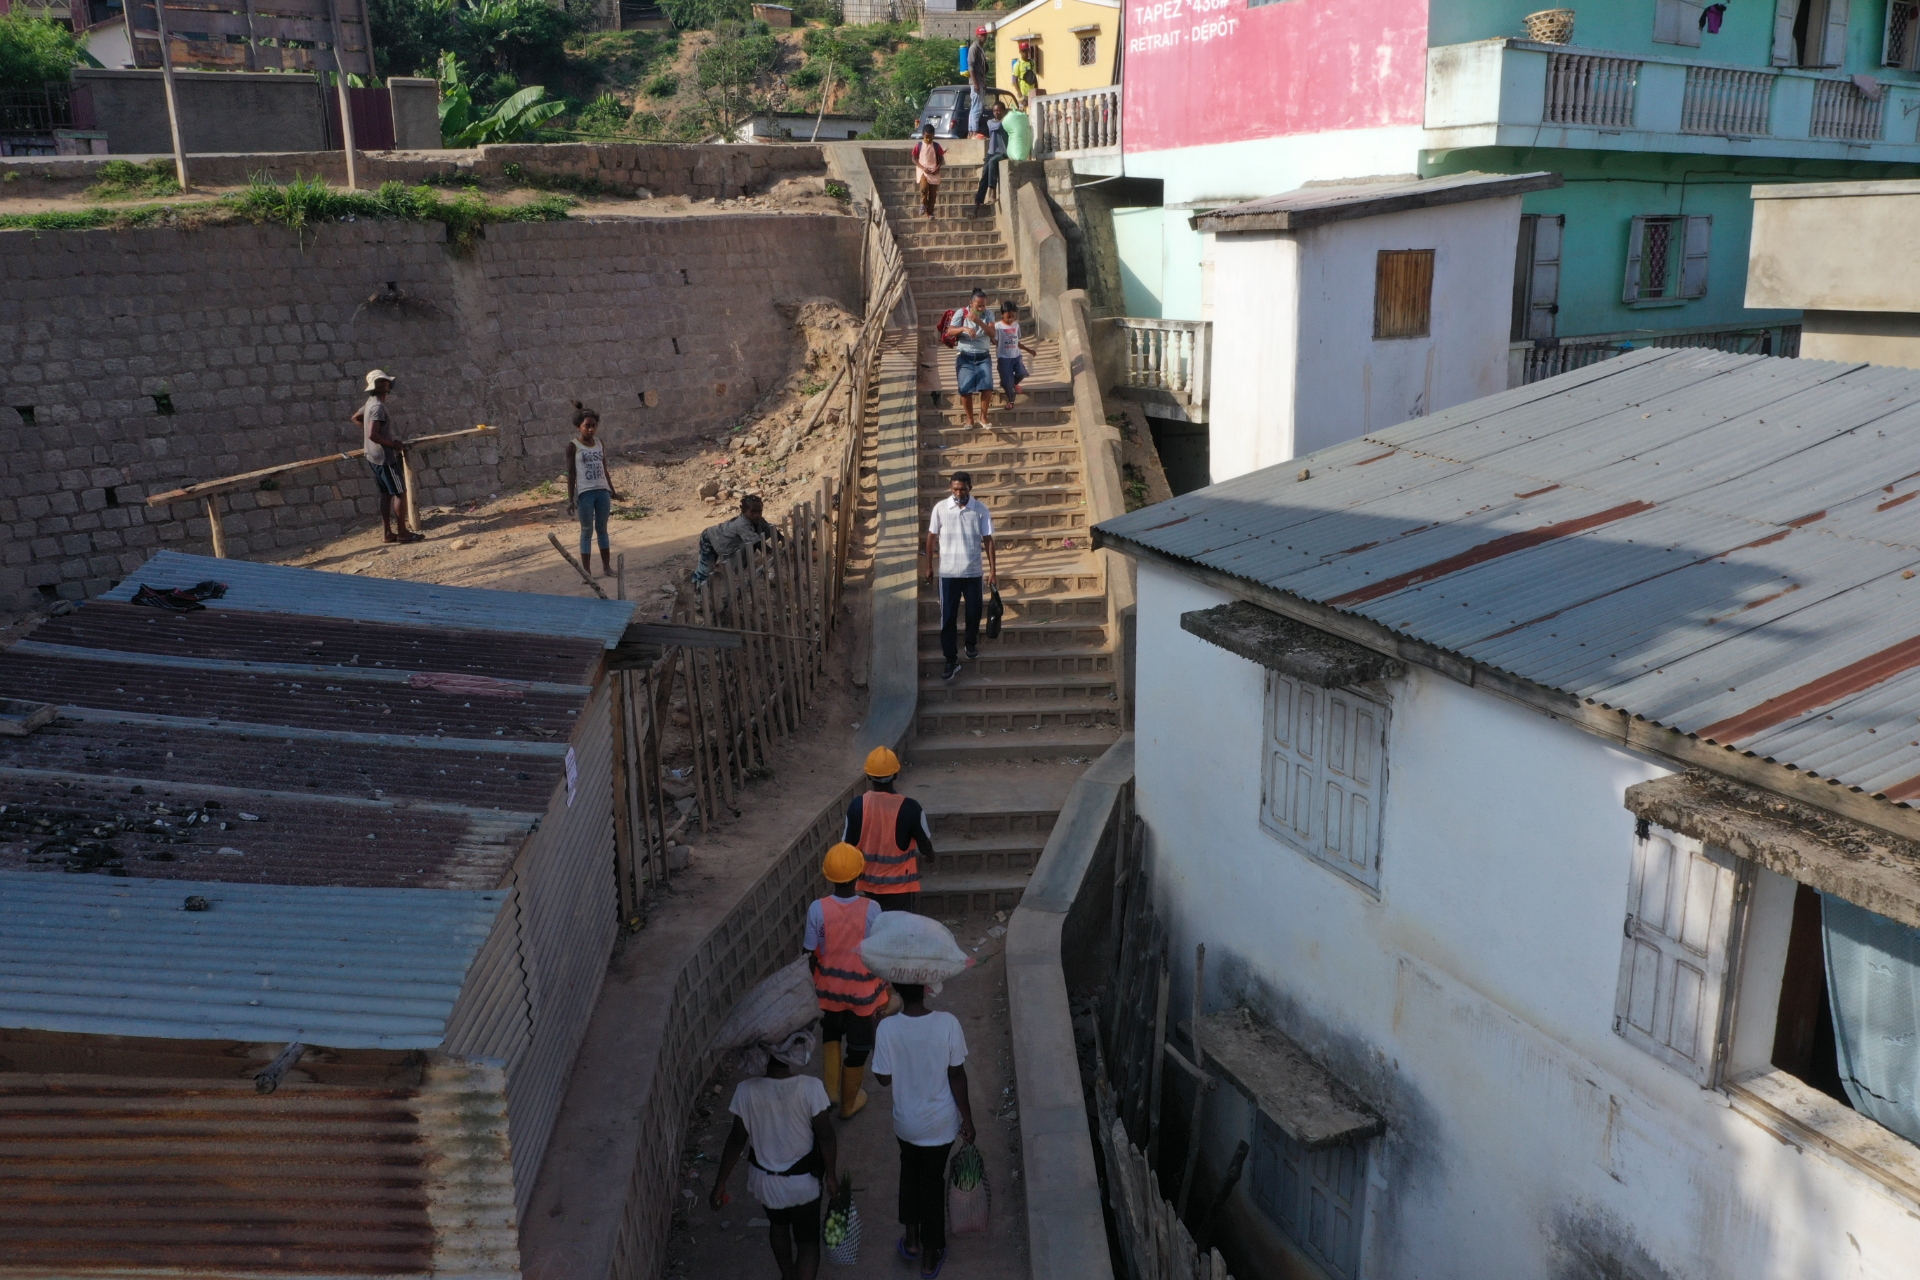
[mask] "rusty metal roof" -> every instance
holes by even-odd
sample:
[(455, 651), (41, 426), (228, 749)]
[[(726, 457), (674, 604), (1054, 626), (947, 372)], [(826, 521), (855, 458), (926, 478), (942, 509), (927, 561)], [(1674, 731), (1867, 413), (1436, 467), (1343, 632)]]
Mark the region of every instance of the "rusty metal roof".
[(82, 1276), (443, 1275), (499, 1280), (520, 1276), (501, 1073), (498, 1064), (453, 1062), (428, 1054), (386, 1083), (332, 1084), (303, 1080), (299, 1067), (272, 1095), (258, 1095), (247, 1078), (182, 1080), (101, 1075), (0, 1073), (0, 1272), (20, 1280), (70, 1280)]
[(1901, 804), (1920, 799), (1920, 452), (1920, 371), (1686, 350), (1648, 350), (1463, 405), (1103, 522), (1101, 544), (1149, 550), (1367, 618), (1393, 631), (1554, 690)]
[[(468, 970), (512, 892), (322, 888), (0, 871), (0, 1027), (120, 1036), (304, 1043), (335, 1048), (425, 1049), (439, 1046)], [(204, 902), (204, 910), (186, 910), (189, 896)]]
[(160, 551), (101, 600), (130, 602), (142, 584), (162, 588), (186, 587), (204, 580), (222, 581), (231, 588), (223, 599), (208, 602), (209, 609), (257, 611), (344, 619), (360, 622), (507, 632), (588, 639), (611, 649), (633, 617), (633, 603), (439, 585)]
[[(30, 737), (0, 737), (0, 868), (86, 871), (233, 882), (385, 887), (494, 888), (565, 779), (565, 760), (606, 653), (601, 637), (491, 629), (473, 622), (472, 594), (496, 616), (523, 620), (569, 600), (529, 595), (501, 608), (500, 594), (391, 582), (386, 587), (418, 587), (426, 617), (459, 616), (472, 627), (340, 619), (327, 610), (360, 597), (314, 587), (313, 579), (342, 577), (277, 566), (176, 557), (156, 560), (169, 584), (196, 581), (202, 568), (235, 579), (220, 607), (182, 614), (102, 600), (91, 601), (0, 651), (0, 695), (55, 702), (61, 718)], [(266, 600), (285, 604), (289, 612), (264, 612)]]

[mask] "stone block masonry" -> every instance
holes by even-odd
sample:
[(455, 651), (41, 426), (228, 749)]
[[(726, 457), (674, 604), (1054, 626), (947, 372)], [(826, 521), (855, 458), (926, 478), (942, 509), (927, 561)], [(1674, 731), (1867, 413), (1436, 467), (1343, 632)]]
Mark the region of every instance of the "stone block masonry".
[[(468, 149), (371, 152), (361, 154), (361, 180), (368, 188), (390, 180), (409, 184), (507, 181), (509, 164), (526, 177), (592, 182), (612, 192), (709, 199), (755, 194), (788, 177), (827, 174), (826, 147), (818, 145), (694, 145), (615, 143), (501, 144)], [(317, 176), (338, 187), (346, 181), (343, 152), (333, 151), (196, 154), (191, 169), (193, 181), (203, 187), (244, 186), (257, 177), (277, 182)], [(135, 154), (98, 157), (24, 157), (0, 159), (0, 180), (9, 199), (74, 194), (98, 180), (100, 168), (111, 161), (144, 158)]]
[[(420, 503), (445, 506), (559, 474), (573, 399), (599, 409), (610, 448), (653, 447), (722, 431), (784, 378), (803, 345), (775, 303), (817, 295), (859, 308), (860, 221), (832, 215), (724, 215), (681, 219), (608, 219), (491, 226), (471, 256), (455, 257), (439, 224), (367, 222), (310, 227), (304, 238), (278, 227), (0, 234), (0, 600), (0, 607), (96, 594), (138, 567), (157, 546), (206, 551), (211, 539), (203, 507), (147, 508), (144, 496), (214, 477), (359, 447), (352, 422), (367, 369), (383, 367), (399, 377), (390, 409), (402, 438), (493, 423), (501, 435), (420, 455)], [(223, 525), (230, 555), (266, 559), (376, 520), (378, 499), (365, 465), (356, 458), (285, 478), (280, 488), (231, 495)]]

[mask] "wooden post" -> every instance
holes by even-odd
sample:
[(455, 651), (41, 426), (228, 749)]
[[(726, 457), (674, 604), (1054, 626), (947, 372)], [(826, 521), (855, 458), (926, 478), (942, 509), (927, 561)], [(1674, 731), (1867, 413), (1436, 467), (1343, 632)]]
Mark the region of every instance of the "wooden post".
[(708, 752), (707, 711), (703, 704), (699, 666), (699, 649), (689, 649), (683, 668), (683, 679), (687, 694), (690, 725), (689, 730), (693, 745), (694, 779), (700, 806), (700, 825), (703, 835), (709, 830), (709, 821), (714, 816), (715, 791)]
[(416, 472), (412, 465), (412, 451), (408, 449), (399, 450), (405, 494), (405, 512), (407, 528), (415, 534), (422, 532), (418, 510)]
[[(169, 39), (164, 12), (166, 0), (154, 0), (158, 40), (160, 47), (164, 91), (176, 166), (176, 180), (183, 193), (189, 188), (189, 174), (185, 156), (173, 70), (171, 62)], [(130, 15), (127, 23), (130, 40), (133, 33), (133, 23)], [(216, 549), (216, 555), (224, 554)]]
[(612, 719), (614, 829), (616, 864), (616, 886), (621, 923), (625, 925), (637, 915), (631, 799), (634, 777), (630, 739), (631, 731), (629, 672), (617, 672), (612, 683), (611, 713)]
[(624, 553), (619, 553), (616, 557), (616, 599), (622, 601), (627, 599)]
[(1166, 1021), (1170, 991), (1170, 970), (1163, 953), (1161, 960), (1155, 1010), (1148, 1102), (1148, 1160), (1157, 1166), (1166, 1036)]
[[(1200, 1151), (1201, 1139), (1200, 1128), (1206, 1096), (1211, 1090), (1212, 1081), (1209, 1076), (1206, 1086), (1196, 1088), (1188, 1132), (1188, 1148), (1176, 1208), (1177, 1215), (1184, 1220)], [(1203, 1006), (1202, 1001), (1205, 945), (1197, 943), (1193, 988), (1192, 1015), (1194, 1066), (1201, 1073), (1205, 1073), (1205, 1061), (1200, 1028)]]
[(206, 510), (209, 518), (213, 555), (218, 558), (227, 558), (227, 553), (220, 507), (220, 497), (216, 494), (208, 494), (205, 499)]
[[(343, 146), (348, 190), (359, 189), (355, 137), (343, 45), (344, 41), (338, 5), (338, 0), (327, 0), (332, 31), (337, 95), (341, 116)], [(363, 37), (368, 43), (369, 64), (371, 65), (371, 43), (366, 11), (362, 10)]]

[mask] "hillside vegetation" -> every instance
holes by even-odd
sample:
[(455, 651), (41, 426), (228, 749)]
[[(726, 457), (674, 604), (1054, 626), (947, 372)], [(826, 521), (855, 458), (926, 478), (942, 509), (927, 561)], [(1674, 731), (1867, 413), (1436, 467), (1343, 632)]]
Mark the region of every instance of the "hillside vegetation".
[(793, 29), (774, 29), (752, 19), (749, 0), (660, 0), (676, 29), (660, 32), (591, 30), (592, 0), (369, 0), (379, 74), (440, 76), (444, 98), (460, 97), (465, 139), (701, 141), (726, 136), (758, 113), (830, 113), (875, 118), (874, 137), (907, 137), (929, 88), (958, 81), (958, 40), (919, 37), (909, 24), (845, 25), (825, 0), (798, 0)]

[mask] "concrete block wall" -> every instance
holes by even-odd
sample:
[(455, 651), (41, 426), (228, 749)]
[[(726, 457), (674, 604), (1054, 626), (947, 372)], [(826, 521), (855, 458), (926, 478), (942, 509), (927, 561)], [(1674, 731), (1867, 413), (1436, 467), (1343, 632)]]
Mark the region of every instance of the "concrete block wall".
[[(317, 226), (301, 237), (278, 227), (0, 234), (0, 600), (0, 607), (96, 594), (135, 569), (159, 546), (208, 551), (208, 518), (198, 504), (149, 509), (144, 497), (210, 478), (359, 447), (349, 416), (362, 401), (364, 372), (378, 365), (399, 377), (390, 408), (402, 438), (492, 423), (502, 430), (484, 443), (427, 450), (417, 458), (423, 506), (473, 500), (559, 473), (573, 399), (599, 408), (611, 448), (651, 447), (722, 431), (784, 377), (802, 347), (776, 302), (822, 295), (859, 307), (860, 221), (838, 216), (729, 216), (494, 225), (469, 257), (453, 256), (441, 225), (370, 222)], [(261, 559), (332, 537), (377, 518), (377, 497), (364, 464), (356, 458), (293, 475), (275, 489), (230, 495), (223, 525), (230, 555)]]
[[(624, 194), (643, 189), (656, 196), (680, 195), (695, 199), (729, 198), (758, 192), (788, 176), (825, 175), (827, 168), (822, 145), (682, 145), (627, 143), (505, 144), (455, 150), (401, 150), (362, 154), (361, 179), (368, 188), (390, 180), (406, 183), (503, 180), (507, 164), (518, 164), (527, 175), (587, 179)], [(346, 183), (344, 156), (339, 150), (198, 154), (191, 165), (192, 182), (205, 187), (244, 186), (257, 175), (278, 182), (315, 175), (337, 186)], [(96, 181), (99, 168), (111, 160), (131, 158), (119, 146), (111, 157), (44, 157), (0, 159), (0, 180), (9, 199), (76, 193)], [(163, 110), (159, 118), (162, 139), (153, 150), (169, 154)]]

